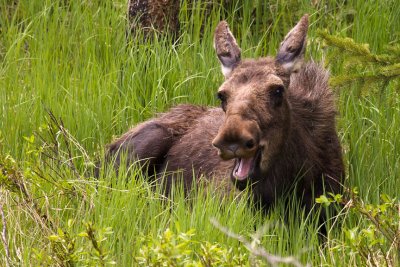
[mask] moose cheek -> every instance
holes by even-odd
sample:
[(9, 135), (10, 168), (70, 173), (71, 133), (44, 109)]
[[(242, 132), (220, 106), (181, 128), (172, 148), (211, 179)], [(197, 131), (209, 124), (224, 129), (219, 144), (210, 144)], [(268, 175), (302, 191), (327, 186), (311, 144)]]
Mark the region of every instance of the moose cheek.
[(227, 106), (226, 102), (221, 102), (221, 106), (222, 110), (226, 113), (226, 106)]
[(280, 107), (282, 104), (284, 95), (284, 91), (285, 91), (283, 86), (281, 85), (276, 85), (278, 86), (273, 86), (271, 91), (270, 93), (270, 97), (272, 104), (273, 102), (274, 107)]
[(273, 100), (273, 104), (275, 108), (281, 107), (283, 102), (283, 101), (282, 97), (275, 97)]

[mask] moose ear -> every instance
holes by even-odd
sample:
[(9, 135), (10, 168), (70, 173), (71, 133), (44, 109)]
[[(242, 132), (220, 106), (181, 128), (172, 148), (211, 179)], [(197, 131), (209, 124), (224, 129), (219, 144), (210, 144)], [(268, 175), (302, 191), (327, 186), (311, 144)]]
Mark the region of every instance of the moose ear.
[(221, 68), (225, 78), (229, 77), (233, 69), (240, 63), (241, 59), (241, 50), (238, 45), (233, 35), (230, 30), (226, 21), (221, 21), (217, 26), (215, 31), (214, 38), (214, 46), (217, 55), (221, 63)]
[(304, 15), (293, 29), (286, 35), (285, 39), (281, 42), (278, 53), (276, 57), (276, 61), (289, 73), (300, 69), (303, 62), (304, 55), (306, 46), (306, 39), (308, 27), (308, 15)]

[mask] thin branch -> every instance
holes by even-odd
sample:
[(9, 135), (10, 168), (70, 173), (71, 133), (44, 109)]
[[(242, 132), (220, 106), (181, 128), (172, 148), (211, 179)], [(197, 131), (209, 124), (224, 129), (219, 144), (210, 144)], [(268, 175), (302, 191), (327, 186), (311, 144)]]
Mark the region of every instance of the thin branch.
[[(228, 236), (232, 238), (236, 239), (242, 243), (253, 255), (258, 256), (264, 259), (273, 266), (278, 266), (279, 263), (290, 264), (297, 267), (305, 267), (294, 257), (282, 257), (274, 255), (269, 253), (262, 247), (256, 245), (251, 242), (244, 237), (233, 232), (227, 228), (219, 224), (217, 220), (212, 218), (210, 220), (214, 227), (215, 227)], [(311, 266), (307, 264), (306, 266)]]

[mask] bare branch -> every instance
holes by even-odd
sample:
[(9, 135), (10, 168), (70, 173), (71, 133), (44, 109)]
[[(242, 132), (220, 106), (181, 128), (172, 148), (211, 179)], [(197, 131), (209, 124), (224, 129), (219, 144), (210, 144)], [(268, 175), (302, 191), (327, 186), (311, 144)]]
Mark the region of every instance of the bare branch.
[[(255, 242), (251, 242), (244, 237), (233, 232), (227, 228), (221, 225), (216, 219), (212, 218), (210, 220), (214, 227), (215, 227), (228, 236), (232, 238), (236, 239), (242, 243), (253, 255), (258, 256), (264, 259), (273, 266), (278, 266), (279, 263), (291, 264), (297, 267), (305, 267), (294, 257), (282, 257), (274, 255), (269, 253), (262, 247), (258, 246)], [(306, 267), (311, 265), (307, 264)]]

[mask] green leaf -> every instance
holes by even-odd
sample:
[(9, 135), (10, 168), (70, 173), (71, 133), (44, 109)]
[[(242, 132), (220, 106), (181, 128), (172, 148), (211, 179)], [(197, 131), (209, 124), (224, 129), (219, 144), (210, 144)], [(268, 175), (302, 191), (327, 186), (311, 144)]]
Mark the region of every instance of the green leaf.
[(386, 194), (381, 194), (381, 196), (380, 196), (382, 201), (386, 203), (391, 203), (392, 201), (392, 199)]
[(73, 224), (74, 224), (74, 220), (70, 219), (69, 219), (67, 223), (68, 228), (72, 228)]
[(57, 230), (58, 234), (60, 237), (64, 237), (65, 235), (64, 231), (62, 229), (58, 228)]
[(50, 241), (57, 242), (61, 240), (61, 238), (57, 235), (50, 235), (48, 238)]
[(346, 230), (346, 236), (353, 244), (356, 240), (358, 235), (358, 228), (356, 227), (351, 229)]
[(340, 194), (336, 194), (334, 197), (334, 199), (337, 203), (341, 203), (343, 198), (344, 197)]
[(329, 206), (331, 204), (329, 200), (325, 195), (322, 195), (318, 198), (315, 199), (316, 203), (323, 204), (326, 206)]
[(87, 233), (88, 232), (82, 232), (78, 234), (79, 237), (83, 237), (88, 238), (89, 237)]

